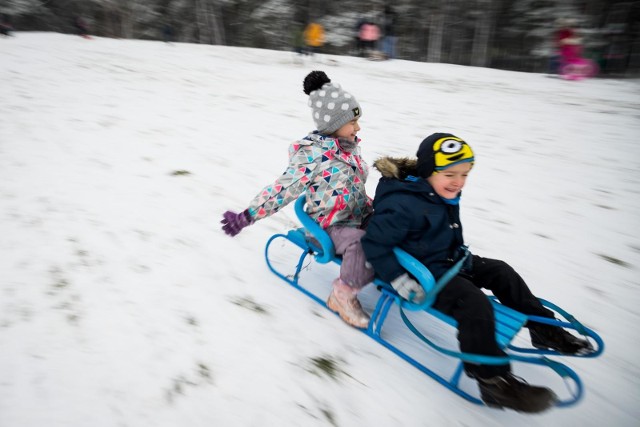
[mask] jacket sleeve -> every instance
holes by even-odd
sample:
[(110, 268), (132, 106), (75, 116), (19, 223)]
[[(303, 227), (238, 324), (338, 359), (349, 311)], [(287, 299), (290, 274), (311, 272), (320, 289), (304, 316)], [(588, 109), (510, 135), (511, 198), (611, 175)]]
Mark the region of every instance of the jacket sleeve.
[(388, 197), (375, 205), (374, 213), (366, 229), (366, 235), (360, 240), (368, 262), (372, 265), (378, 276), (383, 280), (389, 282), (406, 272), (397, 260), (392, 248), (400, 245), (406, 238), (411, 228), (411, 217), (407, 210), (392, 197)]
[(264, 187), (254, 198), (250, 203), (248, 209), (249, 213), (254, 220), (259, 220), (274, 214), (299, 197), (307, 188), (314, 178), (318, 164), (320, 160), (314, 153), (313, 147), (309, 146), (301, 146), (290, 158), (289, 164), (283, 174), (273, 183)]

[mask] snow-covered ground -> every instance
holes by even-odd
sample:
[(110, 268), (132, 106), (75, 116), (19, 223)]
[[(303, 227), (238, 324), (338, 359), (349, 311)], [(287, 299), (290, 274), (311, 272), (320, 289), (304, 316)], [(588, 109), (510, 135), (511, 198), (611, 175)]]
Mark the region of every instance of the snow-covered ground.
[[(70, 35), (19, 32), (0, 43), (0, 427), (293, 426), (561, 426), (636, 426), (640, 417), (639, 285), (640, 247), (640, 85), (637, 80), (598, 79), (571, 83), (549, 76), (449, 65), (323, 56), (298, 64), (289, 52), (98, 38), (89, 41)], [(533, 416), (475, 406), (461, 399), (271, 274), (264, 261), (264, 244), (272, 233), (286, 231), (297, 222), (290, 208), (247, 229), (232, 240), (219, 229), (222, 211), (244, 209), (252, 197), (285, 169), (288, 144), (313, 129), (301, 81), (311, 69), (321, 69), (357, 97), (363, 108), (361, 139), (364, 156), (370, 164), (380, 155), (413, 155), (420, 141), (431, 132), (448, 131), (466, 139), (475, 150), (477, 162), (465, 189), (462, 207), (467, 242), (476, 254), (508, 260), (525, 278), (536, 294), (563, 306), (604, 338), (607, 348), (599, 359), (565, 360), (585, 381), (585, 398), (576, 406)], [(335, 271), (318, 274), (320, 266), (309, 274), (328, 285)], [(545, 373), (523, 372), (529, 383), (544, 383)], [(379, 174), (372, 170), (367, 189), (373, 195)]]

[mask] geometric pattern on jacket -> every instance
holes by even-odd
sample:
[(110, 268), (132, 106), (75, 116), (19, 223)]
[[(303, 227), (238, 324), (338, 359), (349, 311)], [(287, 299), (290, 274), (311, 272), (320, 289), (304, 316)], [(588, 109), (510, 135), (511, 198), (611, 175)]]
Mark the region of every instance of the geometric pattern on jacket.
[(289, 148), (289, 163), (285, 171), (276, 181), (262, 189), (250, 203), (248, 210), (254, 220), (258, 220), (274, 214), (296, 199), (306, 190), (307, 212), (324, 229), (333, 225), (359, 227), (363, 219), (372, 212), (371, 199), (367, 196), (365, 186), (369, 171), (369, 167), (361, 157), (359, 145), (350, 152), (341, 149), (337, 139), (316, 133), (312, 133), (301, 140), (291, 144)]

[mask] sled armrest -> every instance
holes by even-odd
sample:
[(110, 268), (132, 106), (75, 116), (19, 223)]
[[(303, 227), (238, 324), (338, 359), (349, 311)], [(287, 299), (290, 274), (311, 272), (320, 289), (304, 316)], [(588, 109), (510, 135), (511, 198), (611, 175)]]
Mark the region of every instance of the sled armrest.
[(400, 265), (410, 274), (415, 277), (424, 289), (426, 294), (425, 301), (419, 306), (430, 306), (435, 299), (437, 292), (433, 292), (435, 288), (436, 281), (433, 275), (427, 267), (410, 254), (399, 247), (395, 247), (393, 251)]
[(320, 252), (314, 255), (317, 262), (322, 264), (330, 262), (335, 258), (335, 251), (333, 243), (327, 232), (319, 226), (320, 225), (309, 216), (304, 209), (306, 197), (303, 193), (295, 202), (295, 213), (305, 229), (320, 245)]
[(455, 277), (460, 272), (468, 258), (471, 255), (466, 246), (460, 246), (465, 254), (436, 281), (432, 273), (421, 263), (411, 255), (399, 248), (393, 248), (394, 252), (400, 264), (411, 274), (416, 278), (424, 289), (426, 294), (424, 301), (418, 304), (406, 300), (402, 302), (403, 307), (413, 311), (426, 309), (432, 305), (435, 300), (437, 295), (449, 281)]

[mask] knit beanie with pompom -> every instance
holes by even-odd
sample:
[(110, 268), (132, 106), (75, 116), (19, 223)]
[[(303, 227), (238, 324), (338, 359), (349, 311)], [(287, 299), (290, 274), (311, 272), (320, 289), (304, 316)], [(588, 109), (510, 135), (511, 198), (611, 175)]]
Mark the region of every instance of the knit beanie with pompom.
[(308, 103), (312, 110), (312, 117), (318, 131), (323, 134), (330, 135), (352, 120), (361, 117), (362, 113), (361, 107), (353, 95), (343, 90), (339, 84), (333, 83), (323, 71), (313, 71), (305, 77), (303, 84), (304, 93), (310, 96)]

